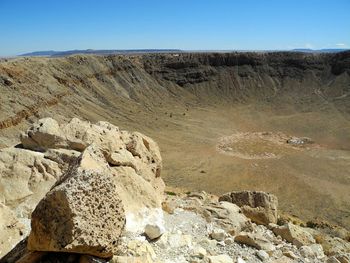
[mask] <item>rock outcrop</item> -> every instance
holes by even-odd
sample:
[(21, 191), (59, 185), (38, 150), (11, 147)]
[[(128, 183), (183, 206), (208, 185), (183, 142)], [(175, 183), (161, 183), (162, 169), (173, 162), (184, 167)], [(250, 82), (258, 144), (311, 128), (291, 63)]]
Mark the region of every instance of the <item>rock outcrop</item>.
[(242, 232), (235, 237), (235, 241), (239, 243), (245, 244), (249, 246), (254, 247), (260, 250), (271, 251), (273, 251), (275, 248), (273, 244), (261, 235), (259, 234), (250, 233)]
[(258, 224), (268, 225), (270, 223), (277, 223), (277, 212), (278, 202), (277, 197), (271, 194), (263, 192), (247, 191), (243, 191), (239, 192), (231, 192), (223, 195), (218, 199), (221, 201), (225, 201), (233, 203), (241, 207), (243, 213), (254, 222)]
[(16, 244), (28, 234), (30, 229), (30, 214), (37, 204), (61, 175), (63, 167), (57, 163), (46, 158), (44, 154), (14, 147), (0, 150), (0, 239), (0, 257), (10, 250)]
[(162, 165), (162, 161), (158, 145), (150, 138), (140, 133), (136, 132), (131, 133), (126, 131), (122, 131), (117, 127), (107, 122), (99, 122), (94, 124), (74, 118), (68, 123), (60, 125), (54, 120), (50, 118), (46, 118), (40, 120), (25, 132), (21, 136), (21, 141), (24, 148), (40, 151), (46, 151), (50, 149), (66, 149), (78, 151), (82, 151), (89, 145), (93, 143), (99, 147), (113, 171), (115, 183), (118, 189), (121, 198), (127, 200), (125, 203), (125, 208), (127, 212), (136, 210), (142, 207), (161, 207), (162, 196), (164, 189), (164, 183), (160, 176)]
[(86, 254), (97, 256), (104, 258), (112, 257), (115, 251), (116, 245), (125, 224), (125, 217), (122, 202), (113, 184), (112, 173), (108, 170), (108, 165), (99, 149), (93, 145), (86, 148), (77, 161), (57, 183), (49, 193), (40, 202), (32, 214), (32, 218), (31, 225), (32, 229), (28, 241), (28, 249), (34, 251), (45, 251), (68, 252)]
[[(4, 254), (12, 247), (29, 233), (31, 212), (53, 185), (52, 194), (48, 195), (41, 206), (52, 207), (64, 200), (69, 200), (61, 207), (64, 215), (70, 217), (64, 210), (70, 211), (75, 205), (68, 202), (79, 200), (72, 199), (76, 189), (66, 189), (66, 178), (69, 174), (73, 180), (85, 178), (90, 172), (80, 172), (72, 167), (80, 162), (95, 163), (95, 157), (88, 158), (87, 149), (93, 145), (102, 155), (100, 162), (106, 166), (102, 176), (97, 173), (95, 177), (99, 180), (98, 184), (106, 185), (108, 180), (108, 189), (119, 196), (118, 200), (122, 200), (128, 222), (135, 228), (135, 217), (138, 221), (144, 221), (143, 215), (153, 213), (155, 217), (159, 214), (163, 197), (164, 183), (160, 175), (162, 167), (162, 161), (158, 145), (150, 138), (138, 132), (121, 131), (118, 127), (106, 122), (91, 123), (77, 119), (73, 119), (68, 123), (59, 124), (53, 118), (46, 118), (40, 120), (20, 136), (22, 144), (12, 148), (0, 149), (0, 206), (6, 216), (2, 217), (0, 221), (0, 226), (9, 236), (1, 236), (0, 243), (0, 256)], [(45, 240), (38, 241), (38, 238), (30, 237), (30, 246), (35, 243), (33, 249), (54, 249), (46, 247)], [(45, 218), (37, 211), (44, 211), (40, 208), (32, 215)], [(92, 180), (94, 173), (87, 177)], [(47, 225), (54, 232), (54, 227)], [(56, 193), (54, 189), (62, 189)], [(55, 244), (50, 244), (58, 250)], [(110, 195), (107, 199), (113, 200)], [(72, 238), (75, 233), (70, 233)], [(119, 204), (115, 201), (115, 207)], [(141, 224), (138, 228), (144, 228)], [(97, 196), (97, 200), (102, 199)]]
[(282, 226), (277, 226), (273, 228), (273, 232), (277, 235), (279, 235), (284, 239), (291, 243), (292, 243), (298, 247), (300, 247), (306, 245), (310, 245), (315, 243), (315, 240), (311, 234), (307, 231), (303, 229), (303, 228), (290, 223), (288, 223)]

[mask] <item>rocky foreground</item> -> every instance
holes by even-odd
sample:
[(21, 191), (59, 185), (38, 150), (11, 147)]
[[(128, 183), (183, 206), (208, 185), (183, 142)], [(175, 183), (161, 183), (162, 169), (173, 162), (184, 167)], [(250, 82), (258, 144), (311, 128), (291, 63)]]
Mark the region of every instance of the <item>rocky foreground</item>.
[(350, 262), (350, 251), (349, 234), (346, 230), (327, 225), (307, 223), (307, 227), (279, 215), (277, 197), (268, 193), (247, 191), (227, 193), (219, 197), (202, 192), (177, 193), (166, 191), (161, 175), (162, 161), (157, 144), (150, 138), (140, 133), (123, 131), (107, 122), (89, 123), (74, 118), (68, 123), (60, 124), (50, 118), (40, 120), (21, 136), (21, 144), (16, 147), (1, 149), (0, 156), (0, 250), (1, 262), (119, 262), (209, 262), (213, 263), (246, 262)]

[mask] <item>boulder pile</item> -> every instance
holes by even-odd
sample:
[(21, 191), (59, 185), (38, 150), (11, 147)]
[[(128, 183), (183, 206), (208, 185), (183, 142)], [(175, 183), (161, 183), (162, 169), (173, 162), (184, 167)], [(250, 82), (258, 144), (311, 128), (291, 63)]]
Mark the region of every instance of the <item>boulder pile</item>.
[(228, 263), (269, 262), (273, 263), (294, 262), (313, 262), (342, 263), (350, 261), (350, 243), (344, 239), (323, 233), (318, 230), (278, 220), (278, 198), (270, 193), (248, 191), (230, 192), (219, 197), (203, 192), (173, 193), (164, 194), (164, 184), (160, 176), (162, 163), (158, 146), (152, 139), (142, 134), (122, 131), (110, 123), (102, 122), (94, 124), (76, 119), (64, 124), (59, 124), (53, 119), (47, 118), (37, 121), (21, 138), (22, 145), (0, 150), (0, 231), (1, 263), (13, 262), (26, 263), (56, 263), (65, 262), (90, 263), (94, 262), (107, 263)]

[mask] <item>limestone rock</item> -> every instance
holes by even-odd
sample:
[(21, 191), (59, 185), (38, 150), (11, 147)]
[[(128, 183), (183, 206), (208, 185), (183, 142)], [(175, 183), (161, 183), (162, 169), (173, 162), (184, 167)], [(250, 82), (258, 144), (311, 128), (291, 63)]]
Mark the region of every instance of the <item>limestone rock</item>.
[(162, 165), (162, 160), (158, 145), (150, 138), (140, 133), (136, 132), (131, 133), (126, 131), (120, 131), (119, 128), (107, 122), (99, 122), (94, 124), (74, 118), (68, 123), (64, 123), (60, 125), (54, 120), (50, 118), (46, 118), (40, 120), (31, 127), (22, 135), (21, 140), (24, 148), (35, 150), (44, 151), (47, 157), (61, 164), (61, 159), (68, 159), (67, 153), (73, 158), (72, 153), (66, 151), (83, 151), (89, 144), (96, 144), (102, 152), (113, 171), (114, 182), (120, 192), (120, 196), (124, 200), (126, 212), (134, 212), (144, 207), (161, 207), (161, 203), (163, 199), (164, 183), (160, 176)]
[(167, 201), (162, 202), (162, 207), (163, 211), (167, 212), (169, 214), (173, 214), (176, 208), (176, 206), (175, 202), (174, 202), (170, 200), (165, 200)]
[(24, 148), (29, 149), (36, 151), (44, 151), (50, 148), (61, 148), (65, 147), (65, 137), (63, 134), (57, 121), (51, 118), (44, 118), (33, 124), (26, 133), (21, 133), (21, 141)]
[(314, 258), (314, 253), (312, 249), (308, 246), (301, 246), (299, 249), (301, 255), (305, 258)]
[(151, 245), (146, 240), (142, 241), (138, 240), (133, 240), (129, 242), (127, 246), (128, 250), (127, 253), (135, 257), (147, 257), (151, 259), (155, 258), (156, 256), (156, 255)]
[(227, 234), (224, 230), (216, 228), (215, 228), (211, 231), (210, 236), (211, 238), (216, 240), (219, 241), (224, 241), (227, 236)]
[(322, 235), (315, 237), (317, 238), (317, 242), (322, 245), (325, 254), (329, 256), (345, 253), (350, 253), (350, 242), (348, 242), (342, 239), (337, 237), (333, 237), (326, 235)]
[(198, 245), (194, 247), (192, 251), (192, 256), (196, 257), (200, 259), (202, 259), (207, 255), (207, 251), (202, 247)]
[(187, 234), (177, 233), (172, 233), (168, 235), (167, 239), (167, 243), (169, 247), (174, 248), (187, 247), (191, 247), (192, 245), (192, 236)]
[(136, 256), (138, 257), (132, 256), (115, 256), (108, 262), (113, 263), (153, 263), (154, 261), (148, 256)]
[(325, 256), (322, 245), (318, 244), (311, 244), (313, 245), (308, 246), (312, 249), (314, 257), (318, 259), (321, 259), (325, 257)]
[(30, 230), (30, 215), (37, 204), (60, 176), (62, 172), (58, 164), (45, 158), (43, 153), (39, 153), (26, 150), (19, 148), (5, 148), (0, 150), (0, 234), (0, 257), (7, 253), (10, 249), (28, 234)]
[(209, 257), (209, 262), (212, 263), (233, 263), (233, 261), (231, 257), (225, 254), (221, 254), (223, 255), (209, 256), (208, 259)]
[(287, 250), (288, 251), (284, 251), (283, 254), (283, 255), (288, 257), (292, 259), (297, 259), (298, 257), (293, 251)]
[(245, 263), (247, 262), (240, 257), (237, 258), (237, 263)]
[(11, 250), (13, 246), (19, 242), (24, 236), (25, 227), (16, 217), (10, 208), (1, 203), (0, 204), (0, 244), (1, 248), (0, 253), (0, 258), (6, 254), (4, 253), (6, 253)]
[(56, 180), (61, 174), (61, 170), (55, 162), (44, 158), (44, 154), (21, 149), (19, 148), (6, 148), (0, 150), (0, 200), (7, 203), (20, 204), (24, 199), (33, 194), (33, 190), (38, 187), (43, 188), (43, 195), (40, 195), (39, 200)]
[(234, 239), (231, 237), (229, 237), (225, 239), (224, 242), (226, 245), (230, 245), (234, 243)]
[(290, 223), (287, 223), (287, 224), (273, 228), (273, 232), (277, 235), (280, 235), (282, 238), (295, 245), (299, 248), (304, 245), (310, 245), (315, 243), (315, 240), (312, 235), (301, 227)]
[(94, 145), (90, 145), (82, 154), (78, 161), (70, 167), (66, 174), (62, 177), (48, 194), (39, 203), (32, 215), (32, 229), (28, 241), (28, 249), (36, 251), (49, 251), (83, 253), (104, 258), (111, 257), (115, 251), (118, 240), (125, 223), (123, 206), (114, 186), (112, 176), (109, 172), (108, 167), (101, 152)]
[(236, 242), (248, 245), (249, 246), (254, 247), (260, 250), (271, 251), (275, 250), (275, 248), (273, 244), (268, 240), (264, 237), (259, 234), (255, 233), (252, 233), (242, 232), (236, 236), (235, 239)]
[(263, 261), (265, 261), (269, 259), (269, 255), (266, 251), (262, 250), (258, 250), (260, 251), (257, 251), (257, 257)]
[(241, 207), (243, 213), (254, 222), (258, 224), (268, 225), (270, 223), (277, 223), (277, 212), (278, 202), (277, 197), (271, 194), (263, 192), (247, 191), (240, 191), (236, 192), (232, 192), (222, 195), (219, 199), (219, 201), (225, 201), (233, 203)]
[(269, 262), (274, 263), (293, 263), (298, 262), (300, 261), (296, 261), (286, 256), (282, 256), (282, 257), (275, 259), (274, 259)]
[(44, 154), (44, 158), (47, 159), (51, 160), (55, 162), (59, 165), (61, 169), (63, 169), (70, 165), (73, 162), (79, 157), (81, 153), (77, 151), (73, 150), (65, 149), (48, 149)]
[(234, 235), (240, 232), (246, 228), (251, 224), (250, 220), (243, 214), (241, 210), (237, 205), (230, 203), (226, 202), (214, 203), (210, 202), (209, 204), (204, 206), (202, 205), (195, 208), (200, 213), (204, 215), (208, 221), (216, 223), (218, 225), (229, 234)]
[(165, 232), (164, 227), (158, 224), (147, 224), (144, 231), (147, 237), (151, 240), (158, 238)]
[[(132, 216), (137, 216), (138, 212), (145, 207), (150, 208), (160, 208), (163, 198), (163, 190), (164, 182), (160, 177), (156, 178), (152, 181), (148, 181), (138, 174), (133, 168), (124, 166), (119, 166), (117, 167), (111, 167), (111, 171), (113, 175), (113, 181), (122, 200), (124, 201), (126, 214), (135, 214)], [(144, 170), (147, 170), (146, 166)]]
[(299, 249), (301, 255), (306, 258), (317, 259), (322, 259), (325, 257), (322, 246), (319, 244), (311, 244), (313, 245), (305, 246), (301, 246)]

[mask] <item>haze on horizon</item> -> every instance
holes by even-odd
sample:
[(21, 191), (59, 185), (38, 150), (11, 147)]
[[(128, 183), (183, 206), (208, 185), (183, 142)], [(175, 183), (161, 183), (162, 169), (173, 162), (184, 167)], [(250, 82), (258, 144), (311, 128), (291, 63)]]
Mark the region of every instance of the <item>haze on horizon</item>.
[(277, 0), (265, 1), (251, 0), (223, 1), (197, 0), (187, 1), (183, 0), (175, 1), (147, 1), (77, 0), (47, 1), (1, 0), (0, 5), (0, 29), (2, 33), (0, 44), (0, 56), (11, 56), (33, 51), (46, 50), (101, 49), (172, 49), (195, 50), (285, 50), (297, 48), (309, 48), (313, 49), (332, 48), (350, 48), (350, 17), (348, 13), (350, 9), (350, 0), (311, 0), (307, 1), (297, 0)]

